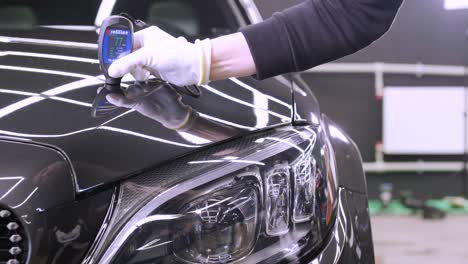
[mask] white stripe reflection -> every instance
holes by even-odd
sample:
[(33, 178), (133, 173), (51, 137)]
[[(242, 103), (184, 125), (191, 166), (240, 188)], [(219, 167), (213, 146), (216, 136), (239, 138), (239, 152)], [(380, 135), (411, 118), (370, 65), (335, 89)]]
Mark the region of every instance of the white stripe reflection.
[(73, 42), (69, 41), (62, 41), (42, 39), (28, 38), (24, 38), (4, 36), (0, 36), (0, 42), (7, 43), (17, 43), (26, 44), (43, 45), (57, 47), (80, 48), (85, 49), (96, 50), (98, 49), (98, 45), (94, 43)]
[(16, 66), (2, 65), (0, 65), (0, 69), (6, 70), (19, 71), (30, 72), (46, 74), (57, 75), (72, 77), (84, 79), (93, 78), (98, 78), (96, 77), (91, 75), (87, 75), (69, 72), (61, 71), (49, 70), (34, 68)]
[(253, 99), (254, 105), (258, 106), (260, 108), (254, 108), (254, 114), (256, 117), (256, 128), (263, 128), (267, 126), (269, 122), (269, 115), (267, 111), (263, 110), (264, 109), (269, 109), (269, 102), (267, 97), (263, 94), (259, 92), (253, 92)]
[(235, 123), (222, 119), (218, 118), (202, 113), (199, 112), (199, 115), (204, 118), (208, 119), (224, 124), (234, 127), (236, 127), (242, 129), (250, 130), (251, 131), (256, 129), (253, 127), (246, 126)]
[[(259, 91), (251, 86), (248, 85), (236, 78), (230, 78), (231, 81), (248, 90), (252, 92), (259, 92)], [(292, 108), (291, 104), (289, 104), (274, 97), (266, 94), (264, 94), (268, 99), (284, 106), (290, 109)]]
[(129, 110), (115, 117), (108, 120), (100, 125), (101, 126), (103, 126), (123, 117), (131, 113), (137, 111), (133, 109), (132, 109), (130, 110)]
[(192, 161), (187, 163), (191, 165), (201, 164), (220, 163), (238, 163), (247, 164), (264, 166), (266, 164), (261, 162), (256, 161), (244, 160), (205, 160), (203, 161)]
[(235, 97), (231, 96), (219, 91), (216, 89), (212, 87), (207, 85), (203, 85), (203, 87), (214, 94), (215, 94), (231, 101), (236, 102), (243, 105), (256, 109), (262, 110), (267, 112), (272, 115), (278, 117), (282, 119), (290, 119), (290, 117), (285, 116), (269, 110), (267, 109), (262, 109), (262, 108), (255, 105), (254, 104), (243, 101)]
[(79, 101), (71, 99), (64, 98), (60, 97), (52, 96), (50, 99), (67, 103), (81, 106), (91, 108), (92, 106), (92, 104), (88, 103), (86, 103)]
[(97, 13), (95, 20), (95, 25), (97, 26), (101, 26), (104, 19), (111, 15), (113, 9), (116, 2), (116, 0), (102, 0)]
[(292, 81), (292, 82), (284, 77), (285, 76), (280, 75), (278, 76), (276, 76), (275, 79), (279, 81), (281, 83), (287, 87), (291, 87), (292, 86), (294, 90), (303, 96), (307, 96), (307, 94), (303, 89), (298, 86), (296, 82)]
[(17, 137), (24, 138), (57, 138), (70, 136), (94, 130), (97, 128), (93, 127), (92, 128), (88, 128), (75, 131), (61, 134), (36, 134), (22, 133), (14, 132), (10, 131), (0, 130), (0, 134)]
[(113, 127), (105, 126), (98, 126), (100, 127), (95, 127), (83, 129), (67, 133), (51, 135), (52, 134), (33, 134), (13, 132), (11, 131), (0, 130), (0, 134), (22, 138), (58, 138), (63, 137), (70, 136), (91, 131), (100, 129), (114, 132), (124, 134), (131, 135), (136, 137), (143, 138), (149, 140), (168, 144), (182, 147), (193, 148), (198, 148), (199, 146), (194, 145), (190, 145), (155, 137), (136, 132), (128, 130)]
[(306, 131), (311, 133), (311, 135), (309, 135), (304, 132), (302, 132), (296, 129), (290, 129), (293, 131), (298, 134), (304, 139), (308, 140), (312, 145), (315, 145), (316, 140), (317, 136), (317, 134), (311, 130)]
[(302, 153), (305, 153), (304, 149), (303, 149), (296, 145), (286, 140), (274, 137), (264, 137), (266, 138), (261, 138), (255, 141), (255, 143), (262, 143), (266, 140), (270, 140), (283, 143), (291, 147), (296, 149)]
[[(41, 94), (48, 96), (54, 96), (68, 92), (73, 90), (80, 89), (94, 85), (101, 84), (103, 82), (94, 77), (78, 81), (66, 84), (46, 91)], [(46, 97), (31, 97), (22, 100), (0, 109), (0, 119), (14, 112), (31, 105), (46, 99)]]
[(23, 202), (15, 206), (11, 206), (12, 209), (15, 209), (25, 204), (33, 195), (38, 189), (38, 187), (36, 187)]
[(118, 128), (103, 126), (96, 128), (99, 129), (106, 130), (124, 134), (126, 134), (138, 137), (143, 138), (154, 141), (168, 144), (173, 145), (190, 148), (199, 148), (199, 146), (194, 145), (190, 145), (176, 142), (167, 140), (160, 138), (151, 136), (136, 132)]
[(57, 29), (61, 30), (78, 31), (95, 31), (97, 27), (93, 26), (77, 25), (45, 25), (40, 27), (46, 28)]
[(204, 145), (207, 144), (212, 143), (212, 141), (196, 136), (189, 133), (183, 132), (177, 132), (178, 134), (186, 140), (194, 144), (200, 145)]
[(68, 56), (49, 54), (39, 53), (27, 52), (7, 51), (3, 51), (5, 52), (0, 52), (0, 56), (13, 56), (32, 57), (43, 58), (61, 60), (72, 61), (89, 63), (96, 64), (100, 62), (96, 59), (93, 59), (80, 57)]
[(44, 97), (47, 99), (48, 99), (65, 102), (68, 103), (82, 106), (86, 107), (90, 107), (93, 105), (88, 103), (87, 103), (71, 99), (60, 97), (55, 96), (49, 97), (36, 93), (32, 93), (28, 92), (13, 90), (4, 89), (0, 89), (0, 93), (7, 94), (11, 94), (28, 96), (35, 97)]
[(40, 94), (29, 92), (21, 91), (17, 90), (1, 89), (0, 88), (0, 93), (9, 94), (21, 95), (28, 96), (36, 96)]
[(20, 176), (14, 176), (12, 177), (0, 177), (0, 181), (5, 180), (17, 180), (17, 181), (1, 198), (0, 196), (0, 200), (1, 200), (8, 196), (23, 180), (24, 182), (24, 177)]

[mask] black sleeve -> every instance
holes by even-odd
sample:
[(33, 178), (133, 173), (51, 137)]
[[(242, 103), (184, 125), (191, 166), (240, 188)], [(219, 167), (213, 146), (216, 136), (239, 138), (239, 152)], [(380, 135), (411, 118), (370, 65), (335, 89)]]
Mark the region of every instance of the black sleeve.
[(285, 73), (305, 70), (321, 64), (335, 60), (355, 52), (369, 45), (383, 35), (390, 27), (403, 0), (309, 0), (275, 14), (270, 18), (260, 23), (246, 27), (241, 30), (247, 40), (257, 68), (257, 78), (262, 79)]

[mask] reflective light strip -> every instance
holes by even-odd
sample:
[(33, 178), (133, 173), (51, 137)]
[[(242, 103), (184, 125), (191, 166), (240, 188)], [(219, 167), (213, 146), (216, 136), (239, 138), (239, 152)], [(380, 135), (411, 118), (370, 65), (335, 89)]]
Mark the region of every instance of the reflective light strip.
[(118, 128), (103, 126), (96, 128), (99, 129), (106, 130), (130, 135), (147, 139), (154, 141), (168, 144), (173, 145), (190, 148), (198, 148), (201, 146), (191, 145), (185, 144), (167, 140), (147, 135), (132, 131)]
[(142, 251), (150, 249), (166, 244), (170, 243), (173, 241), (168, 241), (158, 244), (157, 243), (162, 240), (159, 238), (157, 238), (149, 242), (141, 247), (135, 250), (140, 251)]
[(28, 106), (41, 101), (44, 100), (45, 100), (45, 98), (39, 97), (31, 97), (26, 99), (25, 99), (18, 102), (10, 105), (1, 109), (0, 110), (0, 118), (2, 118), (10, 114)]
[(263, 128), (267, 126), (270, 120), (268, 112), (262, 109), (269, 109), (269, 103), (268, 99), (263, 93), (257, 92), (253, 92), (253, 99), (254, 105), (261, 107), (259, 108), (261, 109), (255, 108), (254, 110), (254, 114), (256, 118), (256, 128)]
[(28, 96), (36, 96), (40, 94), (28, 92), (16, 90), (2, 89), (0, 89), (0, 93), (8, 94), (12, 94)]
[(67, 103), (77, 105), (86, 107), (91, 108), (92, 106), (92, 104), (79, 101), (71, 99), (59, 97), (53, 96), (54, 97), (49, 97), (50, 99)]
[(230, 162), (226, 160), (206, 160), (204, 161), (192, 161), (188, 162), (188, 164), (193, 165), (202, 164), (206, 164), (217, 163)]
[(266, 164), (261, 162), (256, 161), (244, 160), (229, 160), (223, 159), (225, 160), (212, 160), (196, 161), (192, 161), (187, 163), (191, 165), (201, 164), (220, 163), (225, 163), (223, 162), (230, 163), (234, 163), (251, 164), (263, 166)]
[(296, 82), (286, 79), (284, 76), (280, 75), (281, 76), (276, 76), (275, 79), (279, 81), (281, 83), (287, 87), (293, 88), (295, 92), (296, 92), (302, 95), (303, 96), (307, 96), (307, 93), (300, 88), (296, 83)]
[(15, 206), (11, 206), (12, 209), (15, 209), (25, 204), (32, 196), (38, 189), (38, 187), (36, 187), (25, 200), (21, 203)]
[(177, 132), (178, 134), (186, 140), (192, 143), (199, 145), (205, 145), (211, 143), (212, 143), (212, 141), (196, 136), (186, 132)]
[(112, 11), (114, 7), (116, 0), (103, 0), (100, 5), (95, 19), (95, 25), (99, 27), (102, 25), (103, 20), (112, 14)]
[(255, 161), (245, 160), (233, 160), (230, 162), (235, 163), (251, 164), (253, 164), (263, 166), (266, 164), (264, 163)]
[(13, 132), (11, 131), (0, 130), (0, 134), (1, 134), (23, 138), (57, 138), (75, 135), (76, 134), (92, 131), (98, 129), (106, 130), (124, 134), (126, 134), (150, 140), (178, 146), (190, 148), (198, 148), (199, 146), (194, 145), (190, 145), (155, 137), (143, 134), (128, 130), (113, 127), (105, 126), (98, 127), (93, 127), (79, 130), (67, 133), (59, 134), (33, 134)]
[(94, 59), (79, 57), (69, 56), (59, 55), (40, 53), (27, 52), (7, 51), (2, 51), (4, 52), (0, 52), (0, 56), (16, 56), (33, 57), (44, 58), (61, 60), (72, 61), (91, 63), (96, 64), (100, 62), (96, 59)]
[(274, 116), (278, 117), (282, 119), (289, 119), (291, 118), (271, 111), (267, 109), (263, 109), (250, 103), (243, 101), (235, 97), (231, 96), (219, 91), (213, 87), (206, 85), (201, 86), (203, 87), (214, 94), (215, 94), (229, 100), (243, 105), (248, 106), (255, 109), (259, 109), (265, 111)]
[[(137, 251), (141, 251), (150, 249), (165, 245), (174, 242), (172, 241), (168, 241), (158, 244), (154, 244), (160, 241), (160, 239), (156, 239), (156, 240), (151, 242), (147, 244), (142, 247), (138, 248)], [(151, 243), (153, 244), (150, 244)]]
[(77, 48), (93, 50), (97, 50), (99, 45), (92, 43), (75, 42), (67, 41), (49, 40), (45, 39), (23, 38), (18, 37), (0, 36), (0, 42), (7, 43), (31, 44), (38, 45), (42, 45), (56, 47)]
[[(248, 90), (252, 92), (259, 92), (258, 90), (249, 85), (248, 85), (236, 78), (229, 78), (231, 81)], [(268, 99), (284, 106), (290, 109), (292, 108), (291, 104), (289, 104), (274, 97), (266, 94), (264, 94)]]
[(295, 149), (296, 149), (302, 153), (306, 153), (305, 152), (303, 149), (296, 145), (286, 140), (274, 137), (266, 137), (263, 139), (266, 139), (274, 141), (283, 143)]
[(331, 136), (335, 138), (339, 139), (344, 142), (347, 143), (349, 143), (349, 141), (345, 135), (336, 127), (332, 125), (329, 125), (329, 129), (330, 135)]
[(33, 68), (16, 66), (0, 65), (0, 70), (6, 70), (19, 71), (30, 72), (48, 74), (54, 75), (58, 75), (72, 77), (84, 79), (91, 78), (97, 78), (94, 76), (75, 73), (62, 71), (48, 70), (41, 69), (37, 68)]
[(46, 28), (57, 29), (61, 30), (78, 31), (95, 31), (97, 27), (93, 26), (77, 25), (44, 25), (40, 27)]
[(24, 181), (24, 177), (20, 176), (15, 176), (17, 177), (0, 177), (0, 180), (18, 180), (18, 182), (11, 187), (1, 198), (0, 196), (0, 200), (4, 199), (7, 196), (23, 181)]
[(14, 132), (10, 131), (0, 130), (0, 134), (1, 134), (18, 137), (23, 138), (57, 138), (69, 136), (85, 132), (91, 131), (97, 128), (93, 127), (92, 128), (88, 128), (75, 131), (67, 133), (61, 134), (34, 134), (22, 133)]
[[(90, 107), (93, 105), (88, 103), (87, 103), (71, 99), (64, 98), (60, 97), (52, 96), (54, 97), (46, 97), (46, 98), (58, 101), (60, 101), (72, 104), (88, 107)], [(37, 96), (39, 97), (44, 96), (40, 94), (27, 92), (14, 90), (2, 89), (0, 89), (0, 93), (8, 94), (12, 94), (28, 96)]]
[(235, 127), (252, 131), (252, 130), (256, 130), (255, 129), (254, 127), (250, 127), (242, 125), (235, 123), (222, 119), (211, 116), (203, 113), (199, 112), (199, 115), (204, 118), (208, 119), (224, 124), (234, 127)]
[(106, 121), (99, 126), (103, 126), (112, 122), (118, 119), (120, 119), (120, 118), (129, 114), (136, 111), (137, 110), (132, 109), (130, 110), (129, 110), (117, 116)]
[(8, 136), (1, 136), (0, 134), (0, 140), (8, 140), (23, 141), (32, 141), (31, 139), (27, 139), (18, 137)]
[[(54, 96), (68, 92), (74, 90), (83, 88), (102, 83), (103, 82), (95, 77), (90, 78), (82, 80), (63, 85), (49, 90), (42, 93), (43, 95), (50, 96)], [(0, 119), (14, 112), (31, 105), (46, 99), (47, 98), (41, 97), (32, 97), (22, 100), (0, 109)]]

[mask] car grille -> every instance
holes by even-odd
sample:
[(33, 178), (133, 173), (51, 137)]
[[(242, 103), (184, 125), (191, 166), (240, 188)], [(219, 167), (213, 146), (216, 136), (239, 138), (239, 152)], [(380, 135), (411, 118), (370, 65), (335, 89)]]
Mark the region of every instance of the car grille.
[(28, 255), (28, 243), (26, 237), (25, 231), (21, 223), (17, 217), (9, 210), (5, 208), (0, 207), (0, 264), (21, 264), (25, 263)]

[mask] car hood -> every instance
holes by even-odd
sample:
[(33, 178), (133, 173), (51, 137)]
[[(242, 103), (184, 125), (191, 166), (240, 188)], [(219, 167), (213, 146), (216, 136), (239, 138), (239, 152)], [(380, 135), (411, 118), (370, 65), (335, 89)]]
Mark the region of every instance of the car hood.
[[(104, 118), (98, 119), (91, 117), (91, 105), (97, 90), (103, 83), (97, 60), (96, 43), (97, 36), (94, 31), (82, 32), (41, 28), (33, 31), (12, 32), (0, 32), (0, 139), (30, 141), (55, 147), (63, 152), (68, 158), (73, 168), (78, 192), (121, 180), (163, 163), (213, 144), (220, 140), (207, 139), (171, 130), (135, 111), (123, 110)], [(292, 98), (290, 88), (286, 83), (273, 79), (260, 82), (252, 78), (242, 78), (214, 82), (207, 86), (202, 87), (202, 95), (199, 99), (183, 95), (183, 101), (205, 118), (236, 129), (236, 136), (278, 124), (290, 122)]]

